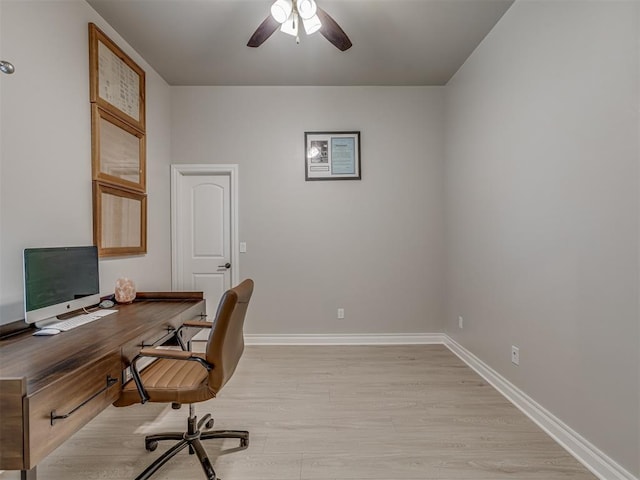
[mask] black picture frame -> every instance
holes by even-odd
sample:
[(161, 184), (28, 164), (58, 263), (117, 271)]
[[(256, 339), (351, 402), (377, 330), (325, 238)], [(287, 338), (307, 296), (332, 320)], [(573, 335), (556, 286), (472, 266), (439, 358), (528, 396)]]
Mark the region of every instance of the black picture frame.
[(305, 132), (305, 181), (326, 180), (361, 180), (361, 164), (360, 131), (335, 131), (331, 132)]

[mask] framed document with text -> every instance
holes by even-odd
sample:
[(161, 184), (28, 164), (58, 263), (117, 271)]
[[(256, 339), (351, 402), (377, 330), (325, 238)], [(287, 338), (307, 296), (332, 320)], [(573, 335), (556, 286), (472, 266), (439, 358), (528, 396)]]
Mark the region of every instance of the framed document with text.
[(145, 135), (93, 103), (92, 108), (92, 164), (93, 180), (97, 180), (117, 186), (135, 190), (144, 193), (146, 188), (146, 142)]
[(360, 132), (305, 132), (305, 180), (361, 180), (360, 152)]
[(89, 29), (90, 90), (90, 101), (125, 121), (142, 132), (145, 132), (145, 72), (95, 25), (90, 22)]

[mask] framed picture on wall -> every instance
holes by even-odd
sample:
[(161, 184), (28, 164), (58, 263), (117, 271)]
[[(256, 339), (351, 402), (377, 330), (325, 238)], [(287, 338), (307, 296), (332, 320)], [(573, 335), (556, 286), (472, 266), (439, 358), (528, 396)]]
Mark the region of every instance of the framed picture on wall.
[(147, 198), (145, 194), (122, 189), (93, 181), (94, 209), (93, 215), (94, 221), (94, 243), (98, 249), (99, 257), (143, 254), (147, 252)]
[(361, 180), (360, 152), (360, 131), (352, 132), (305, 132), (305, 180)]
[(140, 131), (145, 132), (145, 72), (94, 24), (90, 22), (89, 29), (90, 96), (90, 101), (123, 120)]
[(93, 180), (97, 180), (117, 186), (144, 192), (146, 188), (146, 142), (145, 135), (93, 103), (92, 108), (92, 164)]

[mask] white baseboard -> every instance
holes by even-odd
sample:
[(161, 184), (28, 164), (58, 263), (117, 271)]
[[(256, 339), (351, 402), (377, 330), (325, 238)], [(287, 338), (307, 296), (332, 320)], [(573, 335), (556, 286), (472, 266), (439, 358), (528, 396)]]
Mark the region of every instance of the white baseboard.
[(563, 422), (465, 348), (444, 333), (418, 333), (414, 334), (342, 334), (326, 335), (322, 334), (278, 335), (245, 335), (245, 344), (250, 345), (392, 345), (427, 344), (443, 344), (495, 388), (588, 469), (601, 480), (640, 480)]
[(489, 383), (513, 404), (601, 480), (640, 480), (628, 471), (538, 403), (469, 351), (446, 335), (445, 345), (471, 368)]
[(393, 345), (426, 344), (441, 344), (445, 343), (446, 335), (435, 333), (419, 333), (415, 334), (297, 334), (275, 335), (263, 335), (257, 334), (251, 335), (245, 334), (245, 344), (250, 345), (368, 345)]

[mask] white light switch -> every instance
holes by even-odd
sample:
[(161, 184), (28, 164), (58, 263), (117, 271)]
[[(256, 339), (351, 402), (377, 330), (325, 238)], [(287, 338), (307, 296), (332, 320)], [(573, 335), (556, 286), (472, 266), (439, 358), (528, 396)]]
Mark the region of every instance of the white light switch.
[(246, 253), (247, 249), (246, 242), (240, 242), (239, 247), (239, 249), (240, 253)]

